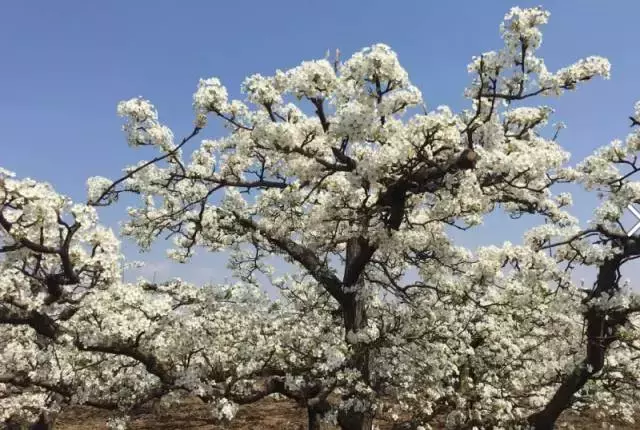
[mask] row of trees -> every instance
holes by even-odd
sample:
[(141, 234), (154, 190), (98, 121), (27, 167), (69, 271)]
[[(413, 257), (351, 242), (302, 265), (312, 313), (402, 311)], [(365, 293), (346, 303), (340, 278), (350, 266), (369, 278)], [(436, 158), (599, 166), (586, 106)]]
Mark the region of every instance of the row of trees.
[[(232, 419), (238, 407), (276, 394), (294, 400), (307, 410), (309, 430), (326, 420), (345, 430), (371, 430), (375, 416), (393, 417), (397, 429), (458, 428), (551, 428), (564, 410), (596, 410), (601, 418), (632, 422), (639, 409), (640, 300), (620, 277), (622, 266), (640, 255), (640, 239), (626, 234), (618, 220), (629, 203), (640, 202), (640, 185), (635, 181), (640, 135), (636, 128), (624, 141), (615, 141), (573, 167), (547, 124), (553, 111), (545, 106), (522, 106), (522, 101), (564, 93), (597, 76), (609, 77), (609, 62), (599, 57), (588, 58), (552, 73), (536, 55), (547, 11), (513, 8), (501, 27), (505, 47), (474, 58), (469, 68), (473, 80), (465, 92), (471, 107), (457, 114), (443, 106), (429, 113), (391, 48), (376, 44), (343, 61), (314, 60), (270, 77), (254, 75), (245, 80), (246, 101), (231, 100), (217, 78), (201, 80), (194, 95), (195, 129), (178, 143), (148, 100), (132, 99), (118, 105), (130, 146), (152, 146), (158, 156), (126, 168), (121, 179), (90, 178), (88, 202), (76, 205), (47, 185), (0, 170), (0, 418), (11, 428), (29, 421), (33, 428), (51, 428), (57, 411), (68, 404), (86, 404), (115, 411), (111, 428), (125, 428), (127, 415), (150, 400), (164, 406), (194, 395), (210, 406), (213, 419)], [(131, 209), (122, 233), (147, 249), (160, 235), (174, 237), (170, 258), (186, 263), (197, 249), (226, 253), (238, 284), (196, 286), (177, 280), (162, 284), (121, 282), (122, 255), (115, 234), (97, 223), (97, 207), (114, 204), (124, 192), (140, 196), (140, 205)], [(499, 207), (512, 217), (537, 215), (541, 225), (527, 232), (521, 245), (506, 244), (470, 250), (454, 243), (447, 232), (471, 229)], [(591, 222), (584, 226), (569, 211), (571, 196), (553, 191), (558, 183), (577, 183), (604, 196)], [(211, 117), (223, 121), (227, 135), (192, 146)], [(596, 266), (598, 275), (592, 289), (576, 284), (572, 273), (579, 266)], [(265, 281), (280, 289), (282, 298), (272, 302), (261, 292)], [(275, 255), (291, 268), (281, 277), (272, 266)], [(640, 126), (640, 103), (631, 118), (633, 127)]]

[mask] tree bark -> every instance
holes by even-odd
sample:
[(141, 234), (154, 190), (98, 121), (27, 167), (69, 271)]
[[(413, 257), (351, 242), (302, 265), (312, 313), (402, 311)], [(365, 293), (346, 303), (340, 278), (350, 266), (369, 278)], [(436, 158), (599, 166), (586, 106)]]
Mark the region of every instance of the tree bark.
[[(367, 326), (367, 319), (364, 300), (359, 298), (357, 292), (347, 294), (343, 303), (344, 324), (346, 333), (352, 332), (356, 333)], [(338, 415), (338, 422), (342, 430), (371, 430), (373, 425), (373, 414), (369, 412), (341, 411)], [(354, 368), (360, 372), (363, 380), (366, 384), (370, 384), (370, 368), (369, 363), (370, 355), (367, 348), (357, 344), (352, 346), (354, 347), (352, 359)]]
[[(345, 293), (341, 304), (342, 308), (345, 333), (347, 338), (351, 332), (355, 334), (367, 326), (366, 304), (362, 295), (363, 284), (361, 274), (375, 250), (363, 237), (351, 238), (347, 244), (345, 271), (343, 281)], [(364, 412), (358, 412), (351, 410), (341, 410), (338, 415), (338, 422), (342, 430), (371, 430), (373, 425), (373, 414), (368, 410)], [(370, 368), (369, 364), (370, 354), (366, 346), (354, 343), (353, 347), (352, 366), (361, 373), (364, 384), (370, 384)]]
[[(344, 324), (346, 333), (352, 332), (356, 333), (367, 327), (367, 318), (365, 304), (363, 300), (357, 296), (357, 293), (350, 293), (343, 304), (344, 320)], [(357, 345), (354, 345), (354, 363), (355, 367), (361, 374), (364, 381), (368, 384), (370, 383), (369, 354), (368, 348)]]

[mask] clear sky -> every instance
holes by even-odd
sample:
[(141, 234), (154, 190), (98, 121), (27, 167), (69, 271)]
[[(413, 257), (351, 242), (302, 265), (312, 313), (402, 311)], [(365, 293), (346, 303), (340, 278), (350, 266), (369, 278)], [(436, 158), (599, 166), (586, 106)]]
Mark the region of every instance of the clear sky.
[[(446, 103), (455, 110), (468, 106), (461, 93), (470, 80), (466, 68), (472, 56), (501, 47), (498, 26), (510, 6), (538, 6), (539, 1), (321, 1), (158, 1), (6, 1), (0, 10), (0, 165), (20, 175), (50, 182), (61, 192), (81, 201), (85, 198), (85, 178), (96, 175), (117, 178), (121, 168), (151, 154), (128, 149), (115, 110), (119, 100), (141, 95), (154, 102), (162, 120), (179, 136), (189, 132), (192, 124), (191, 96), (200, 77), (218, 76), (234, 97), (240, 97), (239, 88), (244, 77), (253, 73), (271, 74), (277, 69), (290, 68), (305, 60), (323, 57), (327, 49), (339, 48), (345, 56), (379, 41), (393, 47), (413, 81), (422, 91), (429, 109)], [(637, 19), (640, 14), (640, 1), (561, 0), (541, 2), (551, 13), (540, 52), (551, 71), (590, 55), (603, 55), (612, 61), (612, 80), (592, 82), (558, 100), (537, 101), (557, 108), (555, 120), (566, 122), (560, 141), (579, 160), (596, 148), (628, 133), (628, 116), (640, 94)], [(157, 271), (161, 278), (173, 273), (195, 282), (221, 278), (224, 258), (201, 254), (190, 267), (176, 268), (166, 263), (160, 250), (144, 257), (152, 263), (142, 272), (148, 275)], [(492, 217), (476, 234), (484, 241), (518, 240), (516, 230), (503, 228), (504, 217)], [(100, 212), (103, 220), (114, 227), (125, 215), (124, 204)], [(124, 246), (129, 258), (139, 258), (134, 246)]]

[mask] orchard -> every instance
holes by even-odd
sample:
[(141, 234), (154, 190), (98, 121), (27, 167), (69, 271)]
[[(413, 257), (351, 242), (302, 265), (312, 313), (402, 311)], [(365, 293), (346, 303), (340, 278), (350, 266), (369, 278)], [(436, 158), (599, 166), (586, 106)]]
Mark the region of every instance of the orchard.
[[(154, 154), (110, 177), (89, 177), (85, 202), (73, 202), (50, 186), (0, 168), (0, 419), (7, 429), (53, 429), (58, 412), (74, 404), (111, 410), (110, 429), (125, 429), (135, 409), (150, 402), (162, 409), (194, 397), (208, 406), (212, 422), (231, 422), (239, 408), (273, 396), (290, 399), (306, 410), (308, 429), (371, 430), (380, 416), (391, 417), (395, 430), (458, 429), (552, 429), (564, 411), (595, 414), (603, 423), (636, 423), (640, 413), (640, 296), (620, 274), (626, 264), (640, 256), (640, 237), (626, 233), (619, 221), (629, 204), (640, 203), (640, 103), (628, 107), (632, 131), (581, 161), (570, 160), (545, 98), (569, 96), (593, 79), (609, 79), (609, 61), (593, 55), (551, 72), (537, 53), (549, 15), (545, 10), (512, 8), (500, 28), (504, 46), (473, 58), (468, 67), (467, 108), (457, 113), (445, 106), (429, 108), (391, 47), (378, 43), (343, 59), (338, 54), (266, 76), (255, 74), (243, 80), (244, 100), (231, 100), (223, 83), (215, 77), (200, 79), (193, 95), (193, 132), (177, 139), (149, 100), (134, 97), (117, 105), (127, 144)], [(227, 257), (236, 282), (222, 285), (193, 285), (182, 280), (122, 282), (124, 259), (117, 234), (99, 224), (98, 215), (104, 206), (117, 205), (123, 195), (136, 197), (120, 232), (145, 250), (168, 237), (173, 241), (168, 257), (187, 265), (195, 252), (217, 253)], [(497, 210), (505, 211), (506, 222), (524, 215), (535, 216), (539, 224), (524, 235), (520, 244), (502, 243), (469, 249), (454, 242), (451, 231), (471, 231)], [(570, 193), (557, 191), (568, 183), (600, 196), (598, 209), (580, 220), (572, 210)], [(591, 285), (576, 281), (576, 269), (592, 266), (597, 276)], [(227, 133), (217, 139), (207, 138), (208, 123), (222, 122)], [(274, 301), (263, 292), (265, 282), (281, 291)], [(285, 275), (274, 268), (274, 259), (288, 265)]]

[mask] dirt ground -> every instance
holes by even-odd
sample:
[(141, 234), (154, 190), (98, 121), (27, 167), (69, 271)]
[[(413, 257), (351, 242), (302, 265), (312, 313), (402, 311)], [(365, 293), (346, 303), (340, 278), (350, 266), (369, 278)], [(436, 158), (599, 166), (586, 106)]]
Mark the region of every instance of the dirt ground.
[[(235, 419), (227, 425), (214, 425), (210, 421), (207, 409), (197, 401), (190, 402), (176, 407), (165, 413), (154, 413), (150, 408), (143, 410), (132, 418), (130, 428), (136, 430), (217, 430), (225, 429), (234, 430), (306, 430), (306, 415), (304, 410), (291, 402), (267, 398), (255, 404), (241, 407)], [(107, 430), (106, 422), (109, 416), (108, 412), (87, 407), (75, 407), (65, 410), (59, 417), (55, 425), (56, 430)], [(576, 430), (594, 430), (603, 428), (592, 417), (566, 416), (556, 428), (565, 428), (564, 424), (571, 422)], [(391, 430), (392, 422), (377, 420), (376, 424), (380, 430)], [(626, 425), (616, 426), (616, 429), (629, 430), (640, 429), (640, 424), (632, 426)], [(334, 427), (326, 426), (325, 430), (334, 430)]]
[[(190, 402), (176, 407), (166, 413), (158, 414), (149, 409), (133, 417), (130, 423), (130, 428), (137, 430), (207, 430), (230, 429), (299, 430), (305, 428), (305, 411), (289, 401), (279, 401), (271, 399), (265, 399), (253, 405), (241, 407), (233, 421), (226, 425), (215, 425), (211, 423), (210, 416), (205, 406), (196, 401)], [(58, 419), (55, 426), (56, 430), (83, 430), (88, 429), (107, 430), (106, 421), (109, 416), (109, 412), (87, 407), (75, 407), (64, 411)]]

